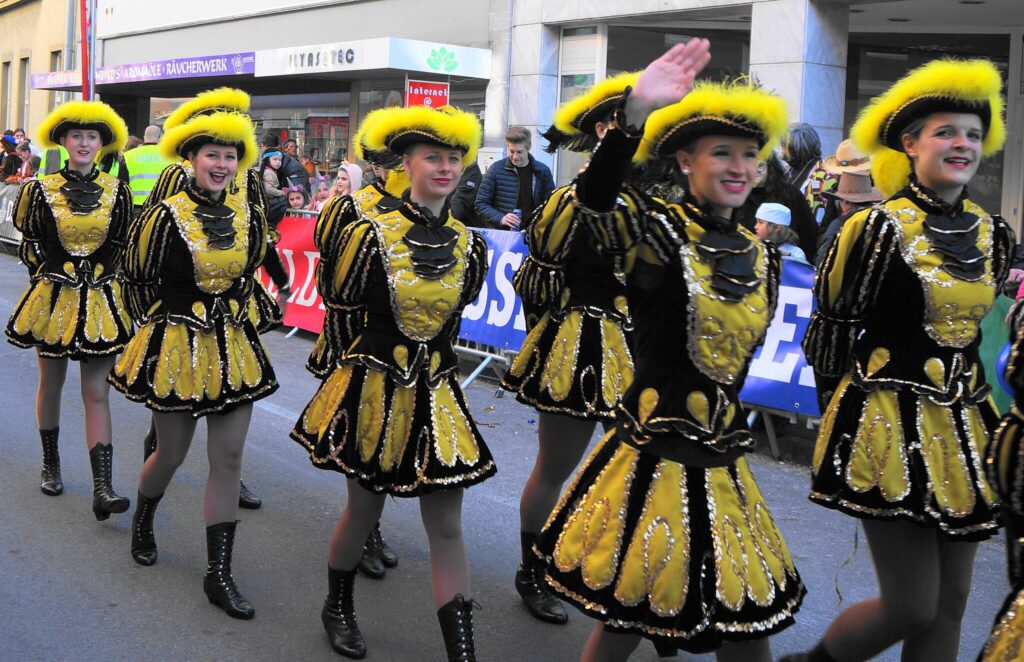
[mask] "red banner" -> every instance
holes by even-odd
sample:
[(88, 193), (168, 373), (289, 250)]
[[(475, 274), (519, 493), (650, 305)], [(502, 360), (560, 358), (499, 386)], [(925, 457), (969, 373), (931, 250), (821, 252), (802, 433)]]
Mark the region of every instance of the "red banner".
[[(318, 333), (322, 330), (325, 312), (325, 308), (316, 287), (315, 272), (320, 256), (313, 243), (313, 234), (316, 218), (293, 217), (287, 216), (280, 221), (277, 229), (282, 236), (277, 248), (286, 272), (289, 277), (289, 286), (292, 292), (287, 302), (284, 319), (284, 325)], [(272, 295), (276, 295), (276, 288), (263, 269), (259, 269), (259, 277)]]
[(449, 101), (449, 84), (445, 82), (440, 82), (413, 80), (408, 80), (407, 85), (405, 103), (405, 107), (418, 106), (424, 106), (438, 108), (448, 105)]

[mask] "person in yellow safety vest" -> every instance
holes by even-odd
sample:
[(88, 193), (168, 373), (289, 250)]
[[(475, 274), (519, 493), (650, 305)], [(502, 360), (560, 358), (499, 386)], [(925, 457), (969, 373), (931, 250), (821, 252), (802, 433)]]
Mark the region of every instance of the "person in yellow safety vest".
[(41, 180), (44, 176), (58, 172), (61, 169), (68, 158), (67, 150), (62, 146), (48, 149), (44, 152), (41, 167), (36, 176), (36, 178)]
[(129, 175), (129, 184), (132, 190), (133, 204), (137, 215), (141, 211), (144, 204), (163, 169), (173, 163), (161, 155), (157, 144), (162, 132), (160, 127), (156, 125), (149, 125), (145, 130), (143, 138), (144, 144), (123, 153)]

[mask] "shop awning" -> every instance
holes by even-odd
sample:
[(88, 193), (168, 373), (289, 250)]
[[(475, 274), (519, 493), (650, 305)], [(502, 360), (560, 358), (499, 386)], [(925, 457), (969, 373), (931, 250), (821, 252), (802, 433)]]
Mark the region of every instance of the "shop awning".
[[(171, 96), (207, 86), (236, 85), (256, 93), (282, 93), (336, 89), (342, 81), (371, 77), (386, 73), (403, 72), (425, 73), (486, 80), (490, 78), (491, 50), (392, 37), (386, 37), (248, 52), (178, 58), (138, 63), (101, 66), (96, 70), (96, 90), (101, 93), (154, 96)], [(75, 90), (81, 87), (81, 71), (71, 70), (41, 73), (32, 75), (32, 88), (46, 90)]]

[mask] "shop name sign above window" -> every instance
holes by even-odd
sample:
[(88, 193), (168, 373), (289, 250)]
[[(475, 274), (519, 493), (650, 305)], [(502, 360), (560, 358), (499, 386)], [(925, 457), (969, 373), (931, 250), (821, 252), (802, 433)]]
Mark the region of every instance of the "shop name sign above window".
[(485, 79), (490, 78), (491, 50), (398, 38), (386, 37), (335, 43), (279, 48), (256, 52), (255, 76), (260, 77), (313, 73), (359, 71), (385, 69), (446, 74)]
[(323, 68), (332, 68), (347, 65), (353, 65), (356, 60), (356, 51), (351, 48), (336, 47), (336, 48), (294, 53), (289, 54), (288, 67), (298, 72), (305, 70), (317, 70)]

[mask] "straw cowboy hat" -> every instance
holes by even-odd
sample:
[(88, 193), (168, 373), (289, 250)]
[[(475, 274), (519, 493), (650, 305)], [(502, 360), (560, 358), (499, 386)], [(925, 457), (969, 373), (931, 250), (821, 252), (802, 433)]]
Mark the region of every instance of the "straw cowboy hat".
[(868, 174), (871, 166), (870, 157), (866, 156), (854, 147), (853, 140), (847, 139), (841, 142), (837, 148), (835, 155), (825, 158), (823, 164), (825, 170), (832, 174), (852, 173), (863, 174)]

